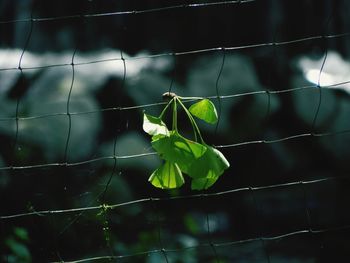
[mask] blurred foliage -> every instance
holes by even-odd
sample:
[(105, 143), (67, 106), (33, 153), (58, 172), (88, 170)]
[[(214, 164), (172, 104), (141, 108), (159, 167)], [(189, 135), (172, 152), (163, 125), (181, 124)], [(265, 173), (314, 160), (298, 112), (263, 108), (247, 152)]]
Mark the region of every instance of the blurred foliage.
[(9, 250), (9, 254), (5, 255), (2, 255), (2, 261), (12, 263), (18, 262), (19, 263), (27, 263), (32, 262), (31, 259), (31, 255), (26, 243), (30, 242), (29, 241), (28, 233), (26, 229), (18, 227), (14, 227), (13, 231), (5, 240), (5, 249)]

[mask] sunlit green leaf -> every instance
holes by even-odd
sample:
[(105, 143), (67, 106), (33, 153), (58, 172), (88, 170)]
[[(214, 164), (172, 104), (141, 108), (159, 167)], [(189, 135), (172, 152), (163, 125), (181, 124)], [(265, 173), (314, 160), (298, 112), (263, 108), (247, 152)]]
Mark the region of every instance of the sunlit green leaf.
[(191, 189), (194, 190), (200, 190), (207, 189), (213, 185), (218, 179), (220, 176), (210, 171), (207, 176), (207, 177), (204, 178), (192, 179), (191, 185)]
[(164, 137), (165, 137), (168, 135), (158, 134), (157, 135), (153, 135), (152, 138), (152, 142)]
[(184, 179), (182, 175), (181, 171), (179, 167), (176, 163), (168, 161), (166, 161), (166, 162), (153, 172), (149, 179), (149, 182), (154, 186), (158, 188), (167, 189), (172, 189), (181, 187), (184, 183)]
[(165, 124), (160, 118), (149, 115), (144, 113), (143, 124), (143, 130), (150, 135), (154, 135), (152, 136), (159, 135), (164, 135), (168, 136), (169, 134), (169, 132)]
[(227, 169), (230, 165), (222, 153), (218, 150), (212, 147), (207, 145), (207, 151), (201, 157), (191, 164), (188, 171), (188, 175), (194, 179), (192, 182), (192, 188), (197, 190), (202, 189), (206, 189), (212, 185), (223, 173), (225, 169)]
[(200, 119), (204, 120), (206, 122), (211, 124), (215, 124), (216, 123), (218, 119), (218, 115), (214, 104), (208, 99), (204, 99), (190, 106), (189, 110), (191, 114), (195, 116)]
[(189, 168), (191, 164), (199, 158), (205, 153), (207, 148), (203, 145), (190, 140), (186, 139), (177, 133), (172, 131), (168, 137), (162, 137), (156, 140), (152, 141), (152, 145), (162, 159), (172, 162), (177, 163), (177, 164), (183, 172), (187, 173)]

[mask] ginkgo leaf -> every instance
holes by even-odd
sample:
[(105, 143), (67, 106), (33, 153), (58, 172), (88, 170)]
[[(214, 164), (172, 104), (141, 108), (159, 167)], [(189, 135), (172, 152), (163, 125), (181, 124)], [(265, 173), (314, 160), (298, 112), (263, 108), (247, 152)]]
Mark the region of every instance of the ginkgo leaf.
[(176, 132), (172, 131), (168, 137), (164, 136), (153, 141), (152, 142), (152, 146), (157, 152), (162, 159), (172, 162), (176, 162), (177, 164), (183, 172), (188, 173), (188, 170), (192, 163), (196, 161), (199, 158), (206, 152), (207, 148), (203, 145), (199, 143), (189, 140), (183, 137)]
[(218, 119), (218, 115), (214, 104), (208, 99), (204, 99), (190, 106), (189, 110), (191, 114), (204, 121), (211, 124), (215, 124), (216, 123)]
[[(223, 174), (224, 170), (231, 166), (222, 153), (218, 150), (210, 146), (206, 145), (207, 150), (201, 157), (191, 164), (188, 171), (188, 175), (194, 179), (192, 186), (197, 187), (194, 189), (205, 189), (209, 187)], [(202, 184), (202, 188), (198, 187)]]
[(166, 161), (166, 162), (153, 172), (149, 179), (149, 182), (154, 186), (158, 188), (167, 189), (172, 189), (181, 187), (184, 183), (184, 179), (182, 175), (181, 171), (178, 165), (177, 164), (172, 162)]
[(200, 190), (207, 189), (213, 185), (218, 179), (221, 176), (209, 171), (207, 177), (203, 178), (192, 179), (191, 185), (191, 189), (194, 190)]
[(166, 126), (165, 124), (160, 118), (149, 115), (144, 113), (143, 124), (143, 130), (150, 135), (154, 135), (152, 136), (159, 135), (164, 135), (168, 136), (169, 135), (169, 131)]

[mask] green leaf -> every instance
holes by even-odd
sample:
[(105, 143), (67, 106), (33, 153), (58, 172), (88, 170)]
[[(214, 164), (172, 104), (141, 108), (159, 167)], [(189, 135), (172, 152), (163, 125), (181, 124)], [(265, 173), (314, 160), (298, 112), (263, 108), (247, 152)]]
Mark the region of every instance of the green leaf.
[(208, 99), (204, 99), (190, 106), (189, 110), (191, 114), (195, 116), (200, 119), (204, 120), (206, 122), (211, 124), (215, 124), (216, 123), (218, 119), (218, 115), (214, 104)]
[(167, 161), (165, 163), (153, 172), (149, 179), (149, 182), (154, 186), (158, 188), (167, 189), (172, 189), (181, 187), (184, 183), (184, 179), (182, 175), (181, 171), (179, 167), (176, 163)]
[(158, 134), (153, 136), (152, 137), (152, 141), (150, 142), (152, 142), (164, 137), (168, 137), (167, 136), (162, 134)]
[(194, 190), (200, 190), (207, 189), (213, 185), (218, 179), (220, 176), (217, 175), (212, 172), (210, 172), (206, 178), (204, 178), (192, 179), (191, 185), (191, 189)]
[(222, 153), (218, 150), (210, 146), (206, 145), (207, 150), (201, 157), (191, 164), (188, 171), (188, 175), (194, 179), (192, 182), (192, 188), (198, 190), (202, 189), (206, 189), (215, 183), (216, 181), (230, 165)]
[(152, 142), (152, 146), (157, 152), (162, 159), (172, 162), (177, 163), (177, 164), (183, 172), (187, 173), (190, 166), (194, 162), (203, 155), (206, 151), (207, 147), (203, 145), (185, 138), (173, 131), (168, 137), (161, 137), (153, 141)]
[(168, 136), (169, 134), (169, 132), (165, 124), (160, 118), (149, 115), (144, 113), (143, 124), (143, 130), (150, 135), (154, 135), (152, 136), (159, 135), (164, 135)]

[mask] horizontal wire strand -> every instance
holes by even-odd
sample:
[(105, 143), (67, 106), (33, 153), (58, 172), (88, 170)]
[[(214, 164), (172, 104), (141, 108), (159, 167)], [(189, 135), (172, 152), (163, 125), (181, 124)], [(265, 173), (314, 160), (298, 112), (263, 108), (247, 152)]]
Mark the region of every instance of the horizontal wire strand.
[[(244, 239), (235, 241), (218, 243), (202, 243), (202, 244), (175, 249), (157, 249), (146, 251), (139, 252), (132, 254), (127, 255), (109, 256), (99, 256), (76, 260), (62, 261), (65, 263), (79, 263), (106, 260), (121, 259), (140, 256), (152, 254), (157, 253), (161, 253), (165, 252), (169, 253), (174, 252), (178, 252), (214, 246), (215, 247), (223, 247), (232, 246), (255, 242), (263, 240), (264, 241), (274, 241), (289, 238), (300, 235), (307, 234), (312, 234), (312, 235), (338, 231), (343, 230), (350, 229), (350, 225), (343, 225), (338, 227), (333, 227), (318, 229), (303, 229), (274, 236), (270, 236), (254, 238)], [(63, 262), (52, 262), (50, 263), (61, 263)]]
[[(116, 156), (110, 155), (112, 156), (105, 156), (97, 158), (76, 162), (67, 163), (65, 162), (48, 163), (42, 164), (38, 164), (19, 166), (10, 166), (0, 167), (0, 171), (3, 170), (15, 170), (34, 169), (38, 168), (61, 167), (73, 167), (102, 161), (106, 160), (117, 159), (127, 159), (145, 157), (154, 155), (158, 154), (155, 152), (146, 152), (148, 153), (143, 153), (127, 155)], [(230, 148), (248, 145), (261, 144), (267, 144), (278, 143), (300, 138), (309, 137), (320, 137), (331, 136), (350, 133), (350, 129), (346, 130), (332, 132), (316, 133), (305, 133), (294, 135), (289, 136), (281, 138), (269, 140), (264, 139), (260, 140), (255, 140), (230, 144), (222, 145), (214, 145), (215, 148)]]
[[(308, 85), (305, 86), (287, 89), (283, 90), (271, 91), (264, 90), (241, 93), (226, 95), (219, 96), (220, 99), (228, 99), (242, 97), (247, 96), (260, 95), (269, 93), (271, 95), (275, 94), (279, 94), (298, 91), (303, 90), (313, 90), (317, 91), (316, 89), (319, 85)], [(112, 107), (95, 110), (87, 111), (75, 112), (71, 112), (70, 115), (82, 115), (100, 113), (114, 111), (124, 111), (142, 109), (165, 105), (168, 103), (166, 102), (156, 102), (152, 103), (132, 106), (120, 107)], [(0, 122), (3, 121), (12, 121), (17, 119), (20, 120), (29, 120), (45, 118), (51, 117), (66, 116), (67, 114), (65, 111), (60, 113), (44, 114), (43, 115), (20, 117), (21, 116), (15, 117), (4, 117), (0, 118)], [(320, 88), (332, 88), (348, 84), (350, 84), (350, 79), (349, 81), (345, 81), (323, 86)], [(185, 96), (185, 103), (203, 99), (203, 97), (190, 97), (192, 98), (187, 100)], [(210, 99), (215, 99), (219, 97), (215, 95), (211, 95), (213, 96), (204, 97)]]
[(56, 210), (49, 210), (35, 211), (26, 213), (22, 213), (10, 215), (6, 215), (0, 216), (0, 220), (5, 220), (22, 217), (32, 216), (34, 215), (39, 216), (43, 216), (56, 214), (77, 213), (75, 212), (90, 211), (104, 209), (113, 209), (134, 204), (138, 204), (147, 202), (177, 200), (212, 197), (219, 196), (228, 195), (234, 193), (246, 191), (255, 191), (288, 187), (299, 185), (307, 185), (319, 183), (328, 181), (337, 180), (341, 180), (350, 179), (350, 176), (338, 176), (336, 177), (328, 177), (317, 179), (305, 181), (297, 181), (277, 184), (262, 186), (252, 187), (248, 187), (236, 188), (224, 191), (211, 193), (205, 193), (189, 195), (184, 195), (168, 197), (156, 197), (144, 198), (125, 202), (109, 205), (104, 204), (102, 205), (76, 208)]
[(27, 18), (14, 20), (0, 21), (0, 24), (6, 24), (28, 22), (37, 22), (54, 21), (76, 19), (81, 19), (103, 17), (113, 16), (132, 15), (160, 12), (168, 11), (177, 9), (192, 8), (199, 8), (215, 6), (226, 5), (239, 4), (243, 4), (257, 1), (255, 0), (232, 0), (230, 1), (212, 2), (206, 3), (186, 4), (169, 6), (163, 7), (146, 9), (142, 10), (132, 10), (111, 12), (99, 13), (87, 14), (71, 15), (52, 17)]
[[(205, 53), (224, 50), (229, 51), (234, 51), (255, 48), (274, 46), (281, 46), (299, 43), (315, 40), (325, 39), (329, 39), (345, 37), (350, 36), (350, 32), (344, 32), (344, 33), (325, 35), (321, 35), (305, 37), (286, 41), (274, 42), (269, 42), (253, 44), (236, 46), (224, 47), (218, 47), (202, 49), (185, 51), (179, 52), (170, 52), (157, 54), (153, 54), (144, 56), (139, 56), (124, 58), (126, 62), (127, 61), (137, 60), (144, 59), (150, 59), (168, 56), (178, 56), (196, 54)], [(56, 67), (71, 66), (70, 62), (65, 63), (28, 67), (22, 67), (22, 70), (33, 70), (49, 68)], [(118, 61), (123, 60), (119, 57), (114, 58), (105, 59), (83, 62), (78, 62), (73, 65), (77, 66), (86, 65), (100, 63)], [(9, 68), (0, 68), (0, 72), (1, 71), (19, 70), (17, 67), (11, 67)]]

